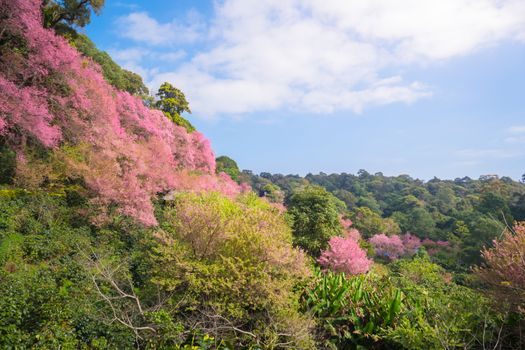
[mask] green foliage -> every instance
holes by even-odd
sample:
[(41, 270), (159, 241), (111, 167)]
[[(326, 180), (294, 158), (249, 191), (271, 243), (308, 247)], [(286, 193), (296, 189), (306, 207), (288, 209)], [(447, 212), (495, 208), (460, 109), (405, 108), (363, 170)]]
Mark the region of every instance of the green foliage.
[(233, 180), (238, 181), (239, 181), (240, 170), (236, 162), (231, 158), (227, 156), (220, 156), (216, 158), (216, 172), (219, 173), (223, 172), (229, 175)]
[(155, 107), (163, 111), (166, 116), (174, 123), (185, 128), (189, 132), (195, 131), (194, 126), (189, 121), (182, 117), (182, 113), (187, 112), (191, 114), (188, 101), (187, 101), (183, 92), (169, 83), (165, 82), (160, 87), (156, 95), (159, 99), (154, 104)]
[(42, 0), (43, 23), (46, 28), (51, 28), (56, 26), (60, 23), (70, 26), (74, 26), (83, 27), (90, 23), (91, 13), (99, 14), (104, 6), (105, 0)]
[(284, 199), (284, 195), (283, 191), (281, 191), (279, 187), (273, 184), (269, 183), (262, 187), (260, 195), (261, 195), (266, 198), (271, 202), (274, 203), (283, 203)]
[(149, 256), (150, 262), (147, 267), (151, 280), (162, 293), (171, 294), (170, 303), (178, 306), (173, 315), (189, 327), (198, 319), (201, 331), (243, 348), (252, 345), (270, 348), (281, 342), (290, 342), (300, 348), (309, 346), (308, 320), (300, 315), (296, 307), (297, 297), (293, 291), (294, 286), (308, 274), (303, 255), (291, 247), (291, 231), (278, 211), (252, 194), (246, 195), (236, 202), (216, 193), (201, 195), (189, 194), (177, 194), (172, 205), (166, 206), (161, 223), (162, 230), (155, 233), (157, 238)]
[(513, 219), (511, 215), (509, 206), (508, 206), (507, 202), (502, 195), (497, 193), (491, 192), (486, 192), (481, 195), (479, 204), (477, 205), (479, 211), (492, 217), (492, 218), (500, 220), (504, 222), (511, 223)]
[(32, 194), (19, 192), (14, 196), (0, 198), (0, 271), (0, 348), (64, 348), (71, 349), (86, 346), (97, 349), (122, 348), (133, 347), (134, 340), (131, 334), (116, 325), (104, 325), (97, 316), (95, 303), (97, 299), (93, 292), (79, 256), (78, 246), (90, 246), (90, 228), (77, 225), (84, 221), (77, 218), (74, 212), (68, 210), (62, 198), (36, 193)]
[(366, 275), (350, 277), (340, 274), (318, 272), (313, 282), (305, 289), (302, 300), (304, 308), (314, 316), (318, 325), (319, 340), (323, 348), (352, 349), (363, 348), (386, 349), (467, 349), (492, 348), (498, 341), (498, 334), (503, 324), (503, 317), (491, 309), (489, 299), (472, 289), (455, 284), (452, 280), (452, 276), (437, 265), (431, 262), (426, 254), (422, 253), (413, 260), (402, 260), (390, 265), (391, 272), (381, 270), (380, 265)]
[[(361, 231), (364, 237), (383, 232), (388, 234), (409, 232), (423, 239), (428, 238), (433, 240), (450, 241), (453, 246), (444, 254), (431, 252), (433, 260), (451, 269), (464, 272), (469, 270), (470, 265), (481, 263), (479, 250), (485, 245), (490, 245), (493, 239), (502, 232), (505, 222), (508, 226), (515, 220), (525, 220), (525, 184), (513, 181), (509, 178), (485, 177), (475, 180), (466, 177), (453, 180), (442, 180), (435, 178), (426, 182), (403, 175), (390, 178), (379, 173), (373, 175), (365, 171), (360, 171), (357, 175), (347, 174), (309, 174), (305, 176), (262, 173), (258, 176), (246, 170), (243, 175), (250, 180), (252, 187), (261, 193), (261, 189), (269, 184), (277, 185), (284, 193), (288, 200), (297, 189), (309, 185), (320, 185), (345, 203), (353, 222), (353, 226)], [(463, 233), (456, 232), (458, 221), (462, 222)]]
[(428, 211), (421, 207), (416, 207), (409, 210), (404, 214), (403, 219), (394, 215), (393, 214), (394, 219), (398, 218), (400, 222), (401, 229), (406, 232), (413, 232), (420, 237), (439, 238), (434, 234), (436, 222)]
[(317, 271), (315, 278), (305, 291), (302, 300), (303, 306), (307, 312), (312, 314), (317, 319), (320, 335), (319, 340), (324, 348), (350, 349), (357, 348), (370, 348), (381, 342), (388, 343), (381, 335), (384, 330), (395, 325), (403, 306), (403, 294), (400, 289), (395, 288), (384, 279), (374, 274), (351, 276), (329, 272), (325, 273)]
[(360, 231), (364, 238), (368, 238), (379, 233), (383, 233), (390, 235), (399, 234), (401, 230), (397, 222), (389, 218), (383, 218), (378, 214), (367, 207), (359, 207), (350, 212), (350, 217), (353, 223), (353, 227)]
[(5, 146), (0, 143), (0, 184), (12, 184), (16, 171), (16, 153), (10, 149), (6, 146)]
[(342, 227), (339, 221), (339, 215), (344, 204), (320, 186), (308, 186), (293, 193), (290, 198), (288, 209), (289, 214), (293, 220), (293, 226), (294, 244), (300, 247), (316, 258), (322, 250), (326, 249), (328, 240), (334, 236), (342, 234)]
[(497, 340), (497, 334), (500, 323), (500, 316), (490, 309), (489, 300), (481, 294), (469, 288), (455, 284), (452, 280), (452, 276), (437, 265), (430, 262), (428, 256), (421, 254), (412, 261), (401, 260), (391, 266), (392, 270), (392, 279), (395, 285), (402, 290), (406, 296), (405, 301), (406, 310), (402, 313), (398, 324), (386, 331), (386, 336), (408, 349), (449, 349), (454, 348), (469, 349), (493, 347)]

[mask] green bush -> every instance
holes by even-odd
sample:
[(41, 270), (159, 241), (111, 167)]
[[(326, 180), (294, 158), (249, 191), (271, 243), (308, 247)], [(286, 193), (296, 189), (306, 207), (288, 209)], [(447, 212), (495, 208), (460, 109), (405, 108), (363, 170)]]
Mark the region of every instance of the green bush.
[(389, 343), (383, 336), (384, 330), (396, 324), (403, 306), (403, 293), (392, 285), (388, 280), (376, 274), (350, 276), (343, 273), (323, 272), (317, 271), (314, 280), (305, 290), (302, 299), (303, 309), (316, 318), (318, 325), (318, 340), (323, 348), (345, 349), (374, 348)]
[(400, 260), (390, 266), (392, 270), (392, 279), (396, 287), (402, 289), (406, 296), (405, 301), (406, 308), (402, 315), (399, 324), (387, 330), (387, 337), (409, 349), (471, 349), (491, 347), (495, 344), (501, 316), (491, 310), (489, 300), (479, 292), (453, 282), (452, 275), (439, 266), (431, 262), (427, 255), (423, 254), (411, 260)]
[(308, 348), (311, 344), (309, 333), (310, 322), (298, 312), (297, 302), (298, 296), (292, 291), (309, 273), (302, 253), (292, 248), (290, 229), (279, 211), (253, 194), (245, 195), (235, 201), (217, 193), (201, 194), (181, 193), (175, 197), (174, 202), (167, 206), (161, 219), (161, 229), (155, 232), (156, 241), (149, 255), (151, 260), (148, 268), (151, 280), (162, 292), (170, 296), (170, 303), (178, 306), (173, 312), (174, 317), (180, 320), (186, 328), (197, 327), (201, 332), (234, 344), (236, 348), (255, 346), (266, 348), (278, 348), (281, 343), (293, 344), (298, 348)]

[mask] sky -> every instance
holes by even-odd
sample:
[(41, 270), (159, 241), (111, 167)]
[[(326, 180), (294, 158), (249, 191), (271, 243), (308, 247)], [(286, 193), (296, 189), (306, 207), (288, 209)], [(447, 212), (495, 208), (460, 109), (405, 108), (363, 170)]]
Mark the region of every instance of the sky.
[(260, 172), (291, 174), (356, 172), (360, 169), (391, 175), (408, 174), (413, 177), (427, 180), (436, 177), (444, 179), (492, 174), (520, 179), (525, 170), (525, 0), (230, 0), (212, 1), (190, 0), (135, 0), (129, 1), (107, 0), (104, 9), (83, 31), (103, 50), (107, 51), (120, 65), (141, 75), (152, 92), (166, 81), (181, 89), (188, 99), (192, 113), (185, 116), (209, 138), (217, 155), (227, 155), (236, 160), (240, 168)]

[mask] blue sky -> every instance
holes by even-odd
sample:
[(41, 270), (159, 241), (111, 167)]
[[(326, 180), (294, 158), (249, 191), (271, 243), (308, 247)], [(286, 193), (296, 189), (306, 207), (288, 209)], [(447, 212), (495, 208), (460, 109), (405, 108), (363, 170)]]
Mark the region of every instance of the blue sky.
[(424, 179), (498, 174), (518, 179), (525, 170), (525, 0), (519, 0), (349, 0), (225, 0), (216, 2), (189, 0), (165, 1), (107, 1), (103, 11), (85, 30), (98, 47), (109, 52), (119, 64), (142, 75), (153, 91), (165, 80), (185, 91), (193, 112), (188, 118), (210, 139), (217, 155), (228, 154), (244, 169), (295, 174), (344, 172), (355, 173), (360, 169), (392, 175), (405, 174)]

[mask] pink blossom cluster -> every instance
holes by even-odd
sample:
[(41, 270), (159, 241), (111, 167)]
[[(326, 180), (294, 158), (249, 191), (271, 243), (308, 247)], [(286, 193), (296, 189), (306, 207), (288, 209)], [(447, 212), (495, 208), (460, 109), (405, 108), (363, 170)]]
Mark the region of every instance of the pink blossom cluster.
[(344, 218), (343, 216), (339, 216), (339, 221), (344, 231), (344, 237), (353, 239), (353, 240), (357, 242), (361, 239), (361, 235), (359, 231), (356, 229), (351, 227), (353, 223), (350, 219)]
[(391, 260), (395, 260), (403, 256), (411, 256), (415, 254), (421, 246), (425, 247), (430, 255), (435, 254), (440, 249), (446, 248), (450, 246), (450, 243), (446, 241), (434, 241), (427, 238), (422, 241), (416, 236), (409, 233), (400, 236), (396, 235), (388, 236), (384, 234), (377, 234), (371, 237), (369, 241), (374, 248), (377, 256), (384, 257)]
[(345, 218), (342, 216), (340, 216), (339, 219), (340, 223), (344, 230), (349, 230), (353, 223), (350, 219)]
[(360, 274), (365, 273), (370, 269), (372, 262), (371, 260), (367, 258), (366, 252), (359, 246), (358, 242), (351, 238), (345, 237), (333, 237), (328, 241), (329, 247), (327, 250), (323, 251), (318, 261), (322, 267), (338, 272), (343, 272), (351, 274)]
[(402, 256), (405, 252), (405, 247), (401, 238), (397, 235), (388, 236), (382, 233), (381, 234), (377, 234), (371, 237), (369, 241), (373, 246), (375, 250), (376, 255), (379, 256), (385, 257), (391, 260), (395, 260)]
[(442, 250), (450, 247), (450, 242), (441, 240), (435, 241), (427, 238), (422, 241), (422, 245), (426, 248), (429, 255), (433, 255)]
[(407, 233), (401, 236), (406, 256), (407, 255), (414, 255), (418, 250), (422, 244), (421, 239), (418, 237), (409, 233)]
[(0, 60), (0, 133), (18, 153), (23, 153), (26, 142), (29, 138), (54, 151), (65, 166), (66, 176), (82, 178), (92, 193), (92, 202), (103, 207), (116, 204), (120, 213), (131, 216), (146, 225), (156, 225), (151, 198), (160, 193), (175, 189), (204, 190), (220, 191), (232, 196), (243, 190), (225, 174), (215, 176), (215, 158), (208, 141), (200, 132), (187, 133), (185, 129), (175, 125), (166, 118), (162, 112), (145, 107), (141, 99), (114, 88), (105, 81), (98, 66), (89, 59), (82, 56), (63, 39), (50, 30), (43, 28), (39, 2), (31, 0), (0, 0), (2, 36), (20, 37), (27, 47), (27, 56), (17, 55), (13, 50), (2, 52), (4, 59)]
[(358, 242), (361, 240), (361, 236), (360, 232), (357, 229), (351, 228), (347, 230), (346, 230), (344, 234), (346, 238), (349, 238), (357, 242)]

